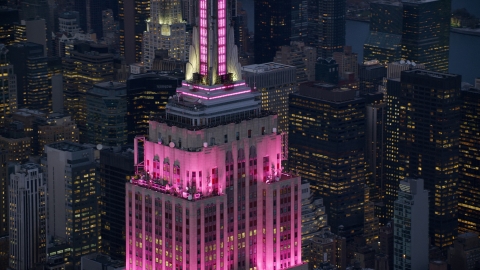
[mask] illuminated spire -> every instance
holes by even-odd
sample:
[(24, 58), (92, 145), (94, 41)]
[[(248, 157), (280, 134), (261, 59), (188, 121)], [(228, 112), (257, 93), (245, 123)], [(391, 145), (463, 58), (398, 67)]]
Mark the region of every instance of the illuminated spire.
[(227, 0), (216, 0), (216, 6), (214, 1), (203, 0), (199, 0), (199, 7), (198, 26), (194, 27), (193, 34), (192, 44), (190, 48), (190, 55), (186, 70), (186, 80), (191, 81), (195, 84), (212, 85), (223, 84), (240, 80), (241, 72), (240, 65), (238, 61), (238, 53), (236, 45), (234, 44), (233, 27), (227, 24), (228, 20)]

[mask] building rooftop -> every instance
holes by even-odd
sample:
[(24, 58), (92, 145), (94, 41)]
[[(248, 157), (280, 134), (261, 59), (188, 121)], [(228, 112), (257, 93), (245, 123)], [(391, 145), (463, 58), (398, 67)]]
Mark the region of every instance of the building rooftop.
[(345, 102), (357, 99), (361, 99), (357, 95), (357, 91), (346, 87), (339, 87), (335, 85), (321, 82), (308, 82), (300, 85), (300, 88), (298, 92), (293, 94), (323, 100), (330, 102), (339, 103)]
[(282, 69), (287, 69), (296, 68), (293, 66), (288, 65), (272, 62), (268, 62), (270, 63), (256, 64), (250, 65), (242, 67), (242, 71), (256, 73), (262, 73), (271, 72)]
[(84, 150), (90, 149), (90, 148), (77, 143), (66, 141), (60, 141), (62, 142), (58, 142), (47, 145), (48, 147), (63, 151), (68, 152), (76, 152)]
[(125, 262), (124, 261), (116, 260), (111, 259), (109, 256), (98, 253), (94, 253), (94, 254), (84, 256), (84, 258), (86, 258), (92, 261), (98, 262), (99, 263), (103, 265), (102, 269), (108, 269), (105, 267), (112, 267), (115, 269), (121, 268), (125, 266)]
[(370, 3), (373, 4), (380, 4), (396, 6), (400, 6), (402, 5), (400, 1), (392, 0), (380, 0), (382, 1), (377, 1)]

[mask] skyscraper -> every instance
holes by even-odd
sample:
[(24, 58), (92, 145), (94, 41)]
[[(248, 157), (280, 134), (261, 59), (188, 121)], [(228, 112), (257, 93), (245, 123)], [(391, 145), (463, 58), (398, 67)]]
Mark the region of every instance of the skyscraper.
[(298, 85), (307, 81), (314, 81), (315, 73), (315, 64), (317, 59), (317, 55), (316, 48), (307, 46), (306, 47), (304, 42), (292, 42), (288, 45), (282, 46), (281, 45), (279, 50), (276, 53), (273, 62), (281, 64), (288, 65), (296, 67), (296, 81), (297, 85)]
[(450, 27), (450, 12), (451, 0), (402, 0), (401, 2), (389, 1), (381, 1), (375, 2), (370, 4), (371, 16), (370, 33), (364, 45), (364, 61), (374, 60), (378, 60), (382, 63), (398, 61), (402, 59), (424, 64), (426, 69), (441, 72), (448, 72), (448, 59)]
[(23, 165), (15, 165), (14, 172), (10, 175), (9, 186), (9, 230), (10, 254), (9, 269), (14, 270), (31, 269), (46, 261), (46, 196), (47, 192), (45, 180), (40, 165), (32, 163), (28, 163)]
[(181, 78), (184, 78), (183, 74), (179, 75), (172, 72), (164, 72), (166, 73), (161, 73), (132, 74), (127, 81), (127, 121), (128, 137), (127, 142), (133, 141), (134, 137), (138, 135), (148, 135), (149, 124), (149, 120), (153, 117), (164, 114), (166, 111), (166, 105), (169, 98), (175, 94), (177, 87), (181, 85)]
[(439, 72), (448, 72), (448, 46), (449, 34), (444, 33), (446, 30), (442, 27), (450, 27), (444, 24), (445, 16), (450, 16), (442, 10), (442, 5), (445, 0), (439, 0), (435, 1), (427, 0), (418, 1), (408, 0), (403, 0), (403, 9), (402, 58), (408, 60), (424, 64), (426, 69)]
[(460, 85), (461, 79), (460, 75), (446, 74), (416, 69), (402, 72), (400, 80), (389, 80), (387, 88), (388, 96), (387, 129), (386, 182), (386, 192), (385, 196), (388, 216), (393, 217), (393, 203), (395, 199), (398, 182), (406, 177), (420, 177), (424, 179), (425, 189), (429, 190), (432, 198), (429, 202), (429, 232), (432, 243), (437, 247), (444, 248), (452, 244), (457, 231), (457, 189), (459, 157), (460, 97)]
[(460, 153), (459, 162), (460, 168), (459, 172), (458, 193), (458, 210), (459, 230), (461, 233), (472, 232), (480, 233), (480, 212), (477, 207), (479, 204), (480, 186), (477, 184), (480, 183), (480, 176), (477, 172), (480, 165), (480, 143), (479, 138), (480, 134), (478, 133), (480, 126), (478, 117), (480, 112), (480, 89), (472, 88), (462, 92), (462, 104), (460, 110), (461, 114), (460, 127)]
[(317, 55), (323, 58), (327, 58), (332, 56), (334, 52), (340, 52), (344, 51), (346, 30), (346, 0), (324, 0), (318, 2), (318, 9), (319, 23), (317, 26), (318, 36), (318, 40), (316, 45), (317, 49)]
[(403, 6), (401, 2), (393, 1), (379, 1), (370, 3), (371, 20), (370, 21), (370, 31), (364, 46), (364, 56), (363, 61), (377, 60), (383, 64), (401, 60), (401, 44), (403, 20)]
[(52, 108), (51, 90), (49, 86), (48, 73), (48, 66), (47, 59), (44, 55), (44, 47), (39, 44), (28, 42), (21, 42), (13, 45), (8, 48), (9, 52), (8, 55), (10, 62), (14, 67), (14, 73), (17, 79), (17, 97), (18, 107), (25, 107), (30, 109), (41, 110), (46, 112), (50, 112)]
[(151, 0), (150, 7), (150, 17), (147, 21), (147, 30), (143, 33), (142, 54), (142, 60), (145, 66), (146, 70), (152, 69), (153, 63), (155, 56), (155, 51), (158, 49), (168, 50), (168, 56), (173, 59), (182, 61), (186, 61), (188, 59), (189, 37), (186, 27), (186, 23), (183, 21), (182, 16), (180, 0), (170, 1), (165, 1)]
[(147, 29), (147, 20), (150, 14), (150, 0), (118, 0), (120, 28), (120, 49), (121, 55), (125, 57), (126, 63), (130, 64), (142, 61), (142, 46), (143, 34)]
[(367, 61), (358, 65), (358, 69), (359, 87), (360, 93), (364, 95), (370, 94), (374, 94), (380, 91), (381, 86), (383, 86), (383, 81), (386, 76), (387, 70), (384, 65), (380, 64), (378, 60), (370, 60), (372, 61)]
[(8, 184), (9, 179), (6, 152), (5, 150), (1, 150), (0, 153), (0, 237), (8, 236), (8, 225), (9, 227), (8, 216), (9, 209), (8, 202)]
[(106, 8), (106, 2), (104, 1), (79, 0), (74, 0), (74, 10), (79, 13), (79, 20), (78, 24), (82, 30), (88, 33), (92, 32), (96, 34), (99, 39), (103, 37), (102, 11)]
[[(162, 269), (218, 268), (231, 269), (269, 268), (284, 269), (307, 269), (301, 258), (301, 186), (300, 177), (282, 172), (281, 161), (281, 135), (276, 132), (276, 115), (261, 110), (258, 92), (247, 86), (241, 77), (232, 28), (227, 25), (230, 15), (225, 0), (211, 1), (199, 0), (198, 27), (193, 28), (193, 41), (190, 50), (190, 65), (187, 65), (186, 79), (168, 104), (165, 117), (150, 122), (149, 139), (135, 138), (135, 165), (138, 173), (126, 186), (126, 267), (141, 269), (155, 268)], [(144, 162), (138, 162), (138, 143), (143, 140)]]
[(87, 107), (86, 102), (87, 91), (91, 89), (96, 83), (112, 81), (114, 78), (114, 58), (112, 54), (108, 53), (108, 48), (105, 46), (81, 43), (74, 46), (75, 50), (71, 52), (71, 56), (63, 59), (64, 73), (64, 104), (65, 112), (73, 117), (80, 130), (80, 142), (87, 142), (86, 111)]
[(11, 9), (6, 7), (2, 7), (1, 9), (0, 7), (0, 44), (3, 44), (7, 46), (11, 45), (13, 42), (15, 37), (14, 34), (14, 23), (16, 23), (20, 21), (19, 14), (19, 10), (15, 9)]
[(17, 107), (17, 85), (16, 76), (13, 69), (13, 65), (8, 62), (6, 58), (6, 54), (8, 53), (8, 49), (0, 43), (0, 127), (5, 127), (5, 123), (7, 116), (16, 111)]
[(101, 201), (101, 205), (102, 215), (101, 219), (102, 253), (110, 256), (115, 259), (121, 260), (125, 260), (125, 237), (126, 233), (125, 216), (125, 184), (131, 176), (135, 174), (133, 149), (126, 147), (118, 147), (113, 148), (105, 148), (100, 151), (100, 158), (97, 177), (100, 183), (102, 196)]
[(292, 28), (291, 26), (292, 22), (291, 18), (292, 14), (292, 6), (290, 1), (274, 0), (270, 0), (266, 1), (254, 1), (254, 20), (255, 24), (254, 29), (255, 36), (254, 43), (254, 51), (255, 63), (258, 64), (272, 62), (276, 52), (281, 46), (290, 44), (290, 40)]
[(80, 265), (80, 260), (82, 256), (90, 253), (97, 252), (100, 247), (101, 242), (100, 233), (100, 215), (99, 208), (100, 188), (95, 176), (96, 164), (94, 157), (93, 149), (81, 145), (76, 143), (64, 141), (55, 143), (45, 146), (46, 157), (43, 161), (46, 167), (47, 186), (49, 191), (47, 200), (48, 214), (48, 237), (61, 239), (65, 241), (70, 252), (66, 255), (65, 260), (71, 266), (78, 268)]
[(96, 145), (101, 144), (107, 146), (121, 146), (127, 143), (127, 93), (125, 84), (116, 82), (104, 82), (93, 85), (95, 86), (87, 92), (86, 97), (86, 137), (88, 142)]
[(339, 227), (343, 225), (347, 237), (351, 239), (356, 235), (360, 235), (364, 224), (363, 217), (364, 188), (365, 180), (365, 160), (364, 156), (365, 142), (365, 99), (356, 96), (356, 91), (351, 89), (339, 89), (333, 85), (308, 83), (301, 85), (299, 92), (290, 95), (289, 106), (290, 123), (289, 130), (288, 168), (299, 173), (304, 178), (309, 180), (313, 190), (323, 198), (328, 216), (328, 222), (335, 234), (339, 231)]
[(297, 88), (296, 81), (296, 68), (292, 66), (276, 63), (264, 63), (266, 64), (251, 65), (242, 67), (242, 73), (247, 85), (254, 87), (261, 93), (262, 109), (275, 112), (278, 114), (278, 131), (288, 133), (288, 98), (289, 94), (294, 92)]
[(413, 269), (428, 269), (429, 259), (428, 253), (429, 247), (428, 235), (425, 233), (428, 229), (429, 223), (428, 218), (429, 204), (428, 191), (424, 189), (424, 183), (423, 179), (414, 179), (408, 178), (399, 182), (398, 198), (395, 202), (394, 235), (394, 270)]

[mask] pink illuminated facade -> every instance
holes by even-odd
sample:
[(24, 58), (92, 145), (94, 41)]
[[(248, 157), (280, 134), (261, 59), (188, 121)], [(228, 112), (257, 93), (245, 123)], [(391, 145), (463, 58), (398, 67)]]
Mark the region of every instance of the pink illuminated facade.
[[(151, 269), (307, 269), (307, 265), (302, 262), (301, 245), (301, 182), (300, 177), (282, 171), (281, 163), (282, 159), (281, 151), (282, 135), (276, 132), (277, 115), (261, 110), (259, 94), (238, 78), (240, 70), (228, 20), (227, 0), (199, 1), (199, 27), (194, 28), (194, 41), (190, 49), (190, 68), (187, 64), (187, 78), (177, 90), (177, 94), (170, 99), (165, 116), (150, 122), (149, 139), (141, 137), (135, 139), (135, 164), (138, 172), (126, 186), (126, 270)], [(139, 158), (139, 144), (143, 144), (143, 158)], [(218, 14), (216, 18), (207, 14)], [(214, 37), (217, 42), (209, 43)]]

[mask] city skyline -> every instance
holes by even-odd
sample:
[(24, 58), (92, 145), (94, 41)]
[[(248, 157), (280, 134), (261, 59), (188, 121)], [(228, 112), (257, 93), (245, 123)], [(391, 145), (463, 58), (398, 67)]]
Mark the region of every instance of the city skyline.
[(459, 9), (460, 0), (411, 0), (383, 1), (349, 0), (293, 1), (159, 0), (57, 1), (54, 5), (46, 0), (10, 1), (0, 1), (0, 107), (0, 269), (96, 270), (191, 269), (258, 270), (262, 269), (335, 270), (473, 269), (480, 264), (479, 193), (480, 165), (478, 121), (480, 82), (480, 15), (475, 8)]

